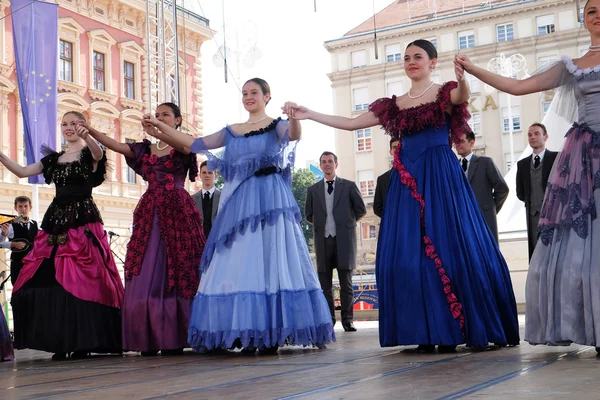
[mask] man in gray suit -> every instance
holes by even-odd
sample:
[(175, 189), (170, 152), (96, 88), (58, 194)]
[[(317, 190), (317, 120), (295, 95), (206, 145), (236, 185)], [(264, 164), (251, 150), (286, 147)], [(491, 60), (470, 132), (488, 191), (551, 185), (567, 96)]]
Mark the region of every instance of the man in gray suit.
[(220, 191), (215, 188), (215, 182), (216, 176), (215, 171), (210, 171), (207, 165), (207, 161), (203, 161), (200, 166), (199, 176), (202, 183), (202, 189), (196, 193), (192, 195), (195, 204), (203, 218), (203, 226), (205, 238), (208, 238), (214, 220), (218, 211), (218, 207), (220, 198)]
[(530, 261), (537, 241), (537, 229), (540, 217), (542, 204), (550, 173), (558, 153), (546, 149), (545, 144), (548, 137), (546, 126), (540, 123), (533, 123), (528, 130), (528, 141), (533, 150), (533, 154), (517, 162), (516, 187), (517, 197), (525, 203), (526, 211), (529, 258)]
[(333, 269), (337, 269), (339, 277), (342, 325), (346, 332), (356, 331), (353, 321), (353, 296), (352, 273), (356, 266), (356, 250), (357, 246), (356, 231), (356, 222), (366, 214), (366, 208), (356, 184), (352, 181), (336, 177), (338, 162), (336, 154), (325, 151), (320, 158), (320, 166), (325, 175), (324, 179), (308, 188), (305, 209), (306, 220), (313, 225), (314, 242), (317, 259), (317, 270), (320, 283), (329, 306), (334, 326), (336, 321), (333, 300), (332, 285)]
[(501, 209), (509, 193), (509, 189), (505, 181), (490, 157), (474, 155), (472, 151), (475, 141), (475, 137), (473, 132), (468, 132), (460, 138), (460, 142), (455, 145), (457, 152), (461, 157), (460, 163), (462, 168), (470, 183), (484, 218), (491, 231), (498, 242), (498, 228), (496, 215)]

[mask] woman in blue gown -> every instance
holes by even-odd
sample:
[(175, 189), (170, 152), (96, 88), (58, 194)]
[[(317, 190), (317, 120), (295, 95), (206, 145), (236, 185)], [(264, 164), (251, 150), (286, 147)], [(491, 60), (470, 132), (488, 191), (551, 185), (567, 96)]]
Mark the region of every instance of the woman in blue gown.
[[(333, 328), (328, 306), (320, 286), (299, 224), (301, 213), (291, 190), (291, 169), (293, 165), (295, 150), (288, 151), (289, 142), (300, 139), (301, 127), (298, 120), (285, 121), (268, 117), (264, 109), (271, 96), (268, 84), (263, 79), (253, 78), (243, 85), (243, 104), (249, 115), (248, 122), (227, 126), (217, 133), (196, 139), (168, 127), (148, 115), (146, 120), (168, 136), (166, 143), (188, 146), (193, 153), (204, 154), (209, 158), (209, 169), (218, 169), (226, 182), (221, 194), (219, 210), (205, 247), (200, 266), (202, 275), (198, 292), (193, 302), (188, 339), (193, 348), (200, 351), (238, 347), (251, 352), (257, 349), (264, 353), (274, 352), (284, 344), (312, 345), (321, 348), (334, 339)], [(221, 159), (207, 150), (225, 147)]]
[(379, 297), (380, 346), (391, 346), (419, 344), (418, 351), (433, 352), (436, 344), (442, 352), (454, 351), (456, 345), (464, 343), (474, 347), (483, 347), (493, 342), (499, 346), (519, 344), (517, 310), (508, 268), (496, 242), (481, 214), (470, 186), (450, 146), (468, 129), (466, 103), (470, 94), (461, 66), (455, 66), (457, 81), (436, 86), (430, 78), (437, 61), (437, 50), (427, 40), (417, 40), (406, 47), (404, 67), (413, 85), (407, 94), (378, 99), (370, 105), (369, 111), (355, 118), (325, 115), (291, 103), (284, 105), (284, 112), (295, 119), (309, 119), (340, 129), (352, 131), (380, 124), (387, 133), (401, 141), (394, 155), (394, 164), (380, 228), (376, 262), (376, 272)]

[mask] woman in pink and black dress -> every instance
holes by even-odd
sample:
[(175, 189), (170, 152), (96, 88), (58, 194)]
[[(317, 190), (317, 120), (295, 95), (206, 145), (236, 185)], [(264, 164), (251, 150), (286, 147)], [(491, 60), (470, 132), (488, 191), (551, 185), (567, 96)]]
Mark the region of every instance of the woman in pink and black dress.
[[(147, 139), (139, 143), (123, 144), (108, 137), (88, 126), (91, 135), (108, 148), (124, 155), (128, 165), (148, 183), (148, 189), (140, 200), (134, 212), (132, 235), (128, 244), (125, 262), (125, 296), (122, 314), (123, 338), (123, 350), (140, 351), (145, 356), (157, 355), (160, 350), (162, 355), (180, 355), (188, 345), (187, 336), (191, 305), (199, 284), (198, 267), (205, 242), (200, 214), (185, 187), (186, 175), (193, 182), (198, 172), (196, 156), (184, 147), (174, 148), (162, 143), (151, 144)], [(172, 103), (164, 103), (157, 107), (155, 115), (157, 119), (175, 128), (180, 127), (182, 119), (179, 107)], [(151, 134), (160, 139), (160, 131)], [(147, 124), (145, 130), (156, 129)]]
[(47, 184), (55, 183), (56, 195), (46, 212), (32, 250), (23, 260), (23, 266), (14, 287), (11, 302), (13, 307), (15, 348), (20, 349), (27, 348), (55, 353), (53, 360), (84, 357), (91, 353), (121, 352), (121, 327), (120, 310), (123, 299), (123, 285), (109, 247), (101, 216), (92, 196), (92, 189), (104, 182), (106, 169), (106, 157), (104, 151), (80, 124), (85, 122), (85, 117), (79, 112), (68, 112), (63, 116), (61, 129), (68, 146), (59, 153), (46, 148), (48, 154), (39, 162), (22, 167), (0, 152), (0, 162), (19, 178), (43, 174)]

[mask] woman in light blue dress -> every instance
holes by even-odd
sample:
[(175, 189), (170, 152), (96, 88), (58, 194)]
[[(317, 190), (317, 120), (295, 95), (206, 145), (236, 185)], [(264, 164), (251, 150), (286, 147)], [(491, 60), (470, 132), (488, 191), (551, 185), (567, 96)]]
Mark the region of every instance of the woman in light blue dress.
[[(210, 169), (218, 169), (226, 182), (221, 194), (219, 210), (206, 244), (200, 267), (202, 273), (200, 286), (192, 307), (188, 341), (198, 351), (238, 348), (252, 352), (257, 349), (264, 353), (273, 353), (283, 344), (323, 347), (335, 339), (329, 310), (309, 255), (308, 248), (300, 227), (301, 212), (291, 190), (291, 170), (294, 161), (295, 147), (289, 148), (290, 142), (300, 139), (301, 129), (299, 121), (291, 119), (287, 121), (268, 117), (264, 110), (270, 98), (270, 88), (264, 80), (255, 77), (243, 85), (243, 105), (250, 115), (247, 122), (227, 126), (215, 134), (196, 139), (168, 127), (156, 120), (150, 115), (145, 116), (146, 121), (168, 136), (167, 143), (187, 146), (194, 153), (207, 155)], [(217, 157), (208, 150), (224, 147), (222, 158)]]

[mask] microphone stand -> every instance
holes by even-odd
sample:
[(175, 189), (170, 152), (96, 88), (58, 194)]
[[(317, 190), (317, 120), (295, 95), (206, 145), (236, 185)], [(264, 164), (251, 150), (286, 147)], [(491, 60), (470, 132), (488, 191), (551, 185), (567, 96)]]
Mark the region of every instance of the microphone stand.
[(108, 233), (110, 241), (109, 242), (109, 246), (113, 255), (124, 265), (124, 262), (120, 257), (112, 248), (113, 240), (113, 236), (115, 236), (115, 234), (111, 232)]

